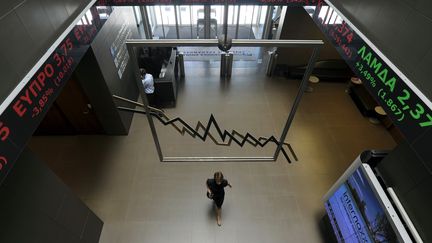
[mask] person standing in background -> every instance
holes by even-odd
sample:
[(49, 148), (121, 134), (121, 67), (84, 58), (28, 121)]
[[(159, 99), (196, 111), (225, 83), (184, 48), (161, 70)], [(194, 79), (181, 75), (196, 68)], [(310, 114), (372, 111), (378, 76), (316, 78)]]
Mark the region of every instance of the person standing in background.
[(144, 88), (144, 90), (147, 96), (147, 100), (148, 100), (150, 106), (154, 105), (154, 83), (153, 76), (145, 71), (147, 70), (143, 68), (141, 68), (140, 71), (142, 81)]
[(228, 182), (223, 176), (222, 172), (219, 171), (214, 173), (214, 178), (212, 179), (207, 179), (206, 183), (207, 189), (207, 197), (213, 200), (216, 206), (216, 218), (218, 226), (221, 226), (221, 209), (224, 199), (225, 193), (224, 188), (227, 186), (232, 187)]

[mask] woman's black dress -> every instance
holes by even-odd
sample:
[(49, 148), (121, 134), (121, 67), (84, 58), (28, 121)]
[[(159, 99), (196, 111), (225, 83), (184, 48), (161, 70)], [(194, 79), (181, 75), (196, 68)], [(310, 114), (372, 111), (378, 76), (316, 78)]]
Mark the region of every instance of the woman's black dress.
[(224, 188), (225, 187), (228, 185), (228, 181), (224, 179), (223, 179), (221, 184), (219, 185), (216, 183), (214, 179), (208, 179), (206, 183), (207, 183), (207, 185), (210, 189), (213, 195), (212, 199), (213, 199), (215, 203), (218, 208), (221, 208), (222, 204), (223, 204), (224, 198), (225, 193)]

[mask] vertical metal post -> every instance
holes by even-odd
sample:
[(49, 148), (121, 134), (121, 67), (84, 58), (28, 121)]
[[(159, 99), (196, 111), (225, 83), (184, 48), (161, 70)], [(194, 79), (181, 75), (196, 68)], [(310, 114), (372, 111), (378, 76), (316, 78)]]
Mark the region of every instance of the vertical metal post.
[(184, 56), (183, 52), (179, 52), (178, 56), (178, 60), (180, 71), (180, 77), (185, 77), (185, 73), (184, 60)]
[(270, 54), (269, 61), (267, 66), (266, 75), (270, 77), (271, 76), (273, 75), (274, 70), (276, 66), (277, 58), (278, 55), (276, 51), (271, 51)]
[(127, 49), (130, 56), (130, 58), (134, 74), (135, 74), (135, 78), (140, 94), (148, 120), (149, 124), (157, 151), (159, 158), (162, 163), (163, 159), (163, 156), (161, 148), (152, 116), (150, 114), (151, 111), (148, 107), (148, 101), (147, 96), (144, 90), (144, 86), (141, 80), (141, 76), (139, 71), (139, 67), (137, 61), (137, 57), (135, 52), (135, 48), (131, 45), (127, 43)]
[(274, 159), (277, 160), (278, 156), (285, 141), (286, 136), (294, 118), (297, 109), (300, 103), (302, 97), (305, 91), (310, 76), (312, 72), (319, 53), (321, 47), (315, 47), (311, 56), (306, 70), (304, 74), (298, 91), (292, 107), (287, 120), (281, 136), (276, 150), (274, 154)]
[(136, 9), (135, 6), (132, 6), (134, 14), (134, 15), (136, 22), (136, 23), (139, 28), (140, 22), (136, 13)]
[(175, 20), (176, 32), (177, 39), (180, 39), (179, 33), (178, 16), (177, 9), (177, 5), (174, 5)]
[(255, 26), (256, 24), (259, 28), (259, 21), (261, 17), (262, 10), (262, 6), (260, 6), (262, 5), (258, 6), (257, 18), (256, 19)]
[(232, 71), (233, 58), (233, 54), (232, 52), (228, 52), (226, 55), (226, 77), (231, 77)]
[(163, 33), (164, 39), (166, 39), (165, 30), (164, 28), (163, 17), (161, 10), (161, 6), (159, 6), (159, 10), (161, 18), (162, 29)]
[[(156, 7), (154, 6), (145, 6), (145, 8), (144, 8), (147, 14), (145, 15), (147, 16), (149, 29), (151, 33), (152, 38), (149, 39), (153, 39), (154, 34), (153, 32), (156, 28), (157, 21), (155, 15)], [(153, 22), (153, 27), (152, 25)]]
[(280, 39), (280, 38), (282, 31), (284, 23), (287, 10), (287, 6), (283, 6), (280, 12), (279, 22), (277, 31), (276, 32), (276, 36), (272, 39)]
[(225, 1), (224, 12), (224, 19), (223, 26), (224, 28), (223, 27), (224, 41), (224, 45), (228, 44), (227, 43), (228, 26), (228, 2), (227, 0)]
[(236, 30), (235, 35), (235, 39), (238, 39), (239, 21), (240, 19), (240, 13), (241, 5), (238, 5), (237, 17)]
[(251, 33), (253, 33), (253, 18), (255, 11), (255, 7), (257, 6), (253, 6), (252, 17), (250, 27), (250, 31), (248, 37), (248, 39), (251, 39)]
[(268, 6), (266, 13), (266, 19), (264, 24), (264, 28), (262, 36), (262, 39), (268, 39), (269, 35), (272, 30), (272, 19), (273, 11), (274, 7), (272, 6)]
[(146, 6), (141, 6), (140, 9), (141, 14), (143, 23), (143, 27), (144, 31), (145, 34), (147, 39), (152, 39), (152, 32), (149, 20), (148, 12), (147, 11)]
[(233, 10), (231, 22), (232, 24), (236, 23), (234, 22), (235, 14), (235, 5), (233, 5)]
[(192, 8), (190, 4), (189, 6), (190, 20), (190, 25), (191, 35), (191, 39), (195, 39), (193, 37), (193, 29), (192, 22), (193, 24), (192, 15)]
[(183, 22), (183, 18), (182, 18), (180, 13), (181, 9), (179, 5), (175, 5), (178, 7), (178, 13), (176, 14), (179, 14), (179, 19), (178, 17), (179, 22), (179, 26), (182, 26), (183, 25), (182, 20)]
[(225, 77), (226, 71), (226, 54), (224, 51), (221, 55), (220, 73), (221, 78), (222, 77)]
[(206, 39), (210, 39), (210, 35), (211, 33), (210, 28), (211, 10), (211, 6), (209, 5), (204, 5), (204, 38)]
[(140, 6), (139, 8), (142, 21), (143, 25), (144, 32), (146, 39), (149, 39), (148, 34), (148, 29), (147, 31), (148, 25), (147, 27), (148, 21), (148, 16), (145, 16), (146, 14), (143, 9), (144, 8), (146, 7), (144, 6)]

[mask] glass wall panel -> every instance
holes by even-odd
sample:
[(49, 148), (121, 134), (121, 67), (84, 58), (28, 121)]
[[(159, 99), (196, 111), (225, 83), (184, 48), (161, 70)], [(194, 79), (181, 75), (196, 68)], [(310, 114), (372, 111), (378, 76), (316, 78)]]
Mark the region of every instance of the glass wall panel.
[(250, 25), (252, 21), (252, 17), (254, 6), (252, 5), (241, 5), (240, 8), (240, 15), (239, 24), (242, 25)]
[(179, 30), (179, 37), (182, 39), (191, 39), (196, 38), (196, 34), (194, 35), (191, 12), (192, 10), (191, 6), (187, 5), (179, 5), (181, 6), (177, 6), (177, 11)]
[(228, 10), (228, 36), (234, 39), (236, 38), (236, 34), (237, 24), (239, 12), (239, 5), (229, 5)]
[[(155, 7), (153, 6), (147, 6), (147, 12), (148, 16), (149, 24), (151, 28), (151, 32), (153, 33), (153, 38), (155, 38), (155, 36), (158, 40), (159, 36), (155, 33), (156, 25), (156, 18)], [(163, 36), (162, 37), (163, 39)]]
[(161, 13), (163, 20), (163, 24), (169, 26), (175, 26), (175, 19), (174, 6), (159, 6), (161, 9)]
[[(216, 5), (210, 6), (209, 17), (205, 18), (205, 11), (203, 5), (180, 5), (176, 7), (169, 5), (157, 6), (147, 6), (147, 11), (149, 15), (149, 19), (150, 25), (154, 34), (154, 38), (162, 38), (173, 39), (177, 38), (176, 20), (179, 28), (179, 38), (204, 38), (206, 26), (210, 28), (210, 38), (216, 38), (223, 33), (224, 11), (224, 5)], [(252, 5), (228, 5), (228, 36), (232, 38), (249, 39), (260, 39), (262, 35), (263, 29), (265, 23), (268, 6)], [(209, 23), (204, 22), (208, 19)], [(177, 12), (177, 21), (175, 17)]]
[(210, 38), (217, 38), (217, 36), (219, 36), (223, 33), (224, 15), (224, 6), (222, 5), (212, 5), (210, 11)]
[(133, 8), (137, 24), (137, 25), (141, 24), (142, 21), (141, 12), (138, 6), (133, 6)]

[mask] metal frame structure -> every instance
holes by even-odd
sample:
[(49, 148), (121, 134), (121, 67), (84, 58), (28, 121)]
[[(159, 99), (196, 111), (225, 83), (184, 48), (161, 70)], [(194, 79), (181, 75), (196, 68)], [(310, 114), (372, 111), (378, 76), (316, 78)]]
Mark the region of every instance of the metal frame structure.
[[(139, 67), (137, 61), (136, 48), (141, 47), (168, 47), (191, 46), (218, 46), (218, 40), (213, 40), (209, 39), (205, 40), (188, 39), (166, 40), (141, 40), (133, 39), (126, 41), (127, 48), (131, 59), (131, 63), (135, 74), (135, 78), (137, 83), (151, 131), (158, 155), (161, 162), (247, 162), (267, 162), (276, 161), (283, 146), (290, 127), (292, 123), (301, 99), (305, 91), (309, 79), (321, 48), (324, 43), (322, 40), (252, 40), (236, 39), (232, 40), (232, 46), (265, 47), (287, 47), (291, 48), (300, 47), (308, 47), (313, 48), (308, 64), (292, 107), (279, 140), (279, 143), (273, 155), (274, 156), (254, 157), (164, 157), (162, 150), (154, 123), (146, 93), (144, 91), (139, 72)], [(224, 28), (225, 37), (227, 33), (227, 28)], [(224, 38), (225, 45), (228, 39)]]
[[(162, 124), (165, 126), (172, 126), (179, 134), (183, 136), (187, 134), (196, 139), (200, 139), (203, 141), (210, 139), (215, 144), (219, 146), (230, 146), (234, 143), (242, 147), (247, 143), (255, 147), (263, 147), (270, 143), (280, 144), (274, 136), (266, 137), (256, 137), (249, 133), (244, 134), (244, 135), (232, 128), (230, 132), (221, 128), (213, 114), (211, 114), (206, 126), (199, 120), (194, 128), (180, 117), (170, 118), (163, 110), (148, 106), (150, 110), (150, 115), (158, 120)], [(126, 102), (130, 104), (139, 106), (145, 108), (144, 104), (115, 95), (113, 95), (113, 98)], [(147, 114), (147, 112), (139, 109), (135, 109), (126, 107), (118, 106), (117, 109), (128, 112), (143, 114)], [(289, 143), (284, 143), (293, 157), (295, 161), (298, 161), (297, 157), (292, 147)], [(291, 161), (286, 150), (282, 146), (281, 150), (288, 162), (291, 163)], [(213, 126), (216, 131), (216, 135), (221, 138), (222, 142), (218, 141), (210, 130)], [(198, 132), (201, 130), (205, 131), (202, 133)]]

